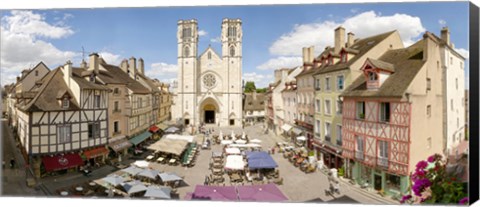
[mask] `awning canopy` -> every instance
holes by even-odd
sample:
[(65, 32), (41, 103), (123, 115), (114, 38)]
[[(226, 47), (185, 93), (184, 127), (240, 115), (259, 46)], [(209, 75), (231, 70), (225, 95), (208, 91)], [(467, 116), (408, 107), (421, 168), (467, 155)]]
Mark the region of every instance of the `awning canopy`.
[(125, 169), (119, 170), (122, 172), (124, 172), (134, 176), (143, 171), (143, 169), (141, 168), (139, 168), (133, 165), (131, 165), (131, 166)]
[(98, 157), (104, 155), (108, 154), (109, 150), (104, 147), (98, 147), (93, 149), (84, 151), (84, 153), (83, 153), (87, 159), (90, 159)]
[(137, 145), (142, 142), (144, 141), (152, 135), (153, 134), (148, 131), (146, 131), (136, 136), (129, 140), (133, 145)]
[(187, 141), (191, 143), (194, 141), (194, 136), (184, 135), (172, 134), (168, 134), (163, 137), (166, 139), (179, 140), (183, 140)]
[(152, 169), (144, 169), (144, 170), (138, 173), (137, 176), (147, 177), (148, 178), (152, 179), (156, 179), (156, 178), (158, 175), (160, 171)]
[(158, 198), (163, 199), (171, 199), (171, 190), (173, 190), (169, 187), (162, 186), (158, 186), (150, 185), (152, 186), (148, 186), (146, 193), (145, 192), (144, 197)]
[(237, 201), (237, 193), (235, 187), (236, 186), (209, 186), (197, 185), (195, 188), (194, 192), (192, 194), (192, 200), (202, 200), (221, 201)]
[(239, 200), (242, 201), (253, 201), (270, 202), (274, 202), (287, 201), (288, 199), (280, 190), (275, 184), (270, 183), (270, 184), (259, 185), (247, 186), (248, 185), (242, 186), (237, 186), (238, 196)]
[(268, 153), (263, 151), (253, 151), (247, 153), (248, 167), (250, 169), (272, 169), (278, 167), (278, 165)]
[(180, 129), (174, 126), (168, 128), (164, 131), (167, 133), (174, 133), (179, 131)]
[(248, 143), (250, 144), (229, 144), (229, 147), (244, 148), (260, 148), (261, 146), (261, 145), (253, 143)]
[(225, 169), (230, 170), (243, 170), (245, 165), (244, 160), (243, 162), (243, 157), (240, 155), (228, 155), (226, 159)]
[(160, 130), (165, 131), (168, 127), (168, 125), (161, 123), (156, 125)]
[(132, 143), (126, 139), (124, 138), (122, 138), (118, 140), (109, 144), (109, 145), (115, 152), (119, 152), (121, 150), (128, 148), (132, 146)]
[(184, 140), (166, 139), (162, 139), (147, 147), (147, 149), (153, 150), (157, 152), (161, 152), (169, 154), (180, 155), (181, 155), (186, 148), (188, 144), (188, 141)]
[(154, 125), (150, 127), (149, 130), (150, 132), (155, 133), (159, 131), (160, 129), (160, 128)]
[(286, 132), (290, 131), (292, 128), (292, 126), (288, 124), (283, 124), (281, 128), (283, 129), (281, 130), (284, 130)]
[(46, 171), (49, 172), (61, 170), (68, 169), (83, 165), (83, 161), (79, 154), (73, 154), (67, 153), (69, 154), (55, 156), (51, 157), (52, 156), (46, 156), (42, 158), (42, 161), (44, 165)]
[(142, 182), (137, 180), (134, 180), (126, 183), (122, 183), (122, 187), (123, 187), (126, 193), (131, 194), (140, 192), (148, 190), (147, 189), (147, 188)]
[(300, 129), (296, 127), (293, 127), (292, 132), (296, 135), (300, 135), (303, 131)]
[(239, 154), (241, 153), (239, 148), (225, 148), (226, 155), (227, 154)]
[(158, 174), (158, 175), (163, 182), (166, 182), (179, 181), (183, 180), (183, 178), (179, 176), (175, 173), (162, 173)]

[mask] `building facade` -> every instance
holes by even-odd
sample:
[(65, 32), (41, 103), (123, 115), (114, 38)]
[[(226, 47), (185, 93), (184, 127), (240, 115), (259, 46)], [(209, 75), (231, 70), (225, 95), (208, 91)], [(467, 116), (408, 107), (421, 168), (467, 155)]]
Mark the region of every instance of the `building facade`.
[(242, 24), (241, 19), (223, 19), (221, 26), (221, 32), (222, 52), (220, 56), (209, 46), (202, 54), (198, 55), (198, 26), (196, 20), (182, 20), (178, 21), (178, 31), (177, 35), (178, 43), (178, 62), (179, 70), (175, 93), (174, 109), (173, 118), (182, 122), (185, 126), (197, 126), (200, 124), (214, 124), (220, 126), (241, 126), (243, 121), (242, 102)]
[(284, 104), (284, 124), (282, 125), (282, 129), (285, 136), (289, 137), (292, 141), (296, 141), (294, 139), (296, 134), (293, 131), (295, 125), (295, 121), (297, 118), (297, 91), (296, 80), (291, 80), (293, 81), (286, 82), (285, 84), (285, 88), (282, 92), (281, 91)]
[(258, 93), (256, 91), (249, 93), (245, 93), (244, 108), (243, 113), (244, 111), (245, 124), (249, 125), (253, 125), (257, 123), (263, 123), (263, 122), (265, 118), (265, 106), (266, 104), (265, 93)]

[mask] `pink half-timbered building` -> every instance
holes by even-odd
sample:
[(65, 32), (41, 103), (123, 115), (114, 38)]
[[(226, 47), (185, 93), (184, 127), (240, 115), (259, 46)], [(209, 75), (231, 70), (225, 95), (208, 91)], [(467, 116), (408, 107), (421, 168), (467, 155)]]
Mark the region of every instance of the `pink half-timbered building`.
[(355, 181), (361, 185), (391, 194), (403, 194), (408, 190), (409, 176), (417, 162), (433, 154), (442, 152), (442, 146), (435, 143), (442, 143), (442, 93), (441, 70), (437, 69), (436, 63), (439, 59), (439, 53), (434, 40), (425, 34), (424, 39), (407, 48), (389, 50), (377, 59), (367, 59), (360, 69), (364, 74), (358, 78), (342, 93), (343, 101), (343, 117), (342, 140), (343, 157), (349, 160), (353, 167), (349, 169)]

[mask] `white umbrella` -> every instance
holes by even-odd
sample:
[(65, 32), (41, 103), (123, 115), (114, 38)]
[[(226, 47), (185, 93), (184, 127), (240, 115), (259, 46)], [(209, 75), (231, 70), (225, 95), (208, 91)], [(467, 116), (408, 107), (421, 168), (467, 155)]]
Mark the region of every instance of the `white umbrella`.
[(234, 143), (230, 140), (222, 140), (221, 143), (223, 145), (228, 145)]
[(250, 140), (250, 143), (257, 143), (257, 144), (262, 142), (262, 141), (258, 139), (257, 139)]
[(297, 137), (297, 140), (301, 141), (305, 141), (306, 139), (306, 137), (304, 136), (301, 136)]
[(110, 175), (112, 176), (108, 176), (102, 179), (103, 181), (112, 185), (115, 186), (119, 185), (124, 182), (124, 181), (123, 177), (116, 175)]
[(235, 139), (235, 134), (232, 129), (231, 134), (231, 138), (234, 139)]
[(153, 185), (148, 187), (146, 192), (144, 195), (144, 197), (156, 198), (165, 199), (171, 199), (171, 189), (170, 187), (158, 186), (153, 186)]
[(162, 173), (158, 174), (162, 181), (165, 182), (176, 181), (183, 180), (183, 178), (174, 173)]
[(149, 167), (149, 162), (148, 162), (144, 160), (138, 160), (134, 162), (133, 165), (134, 165), (141, 168), (145, 168)]
[(160, 171), (151, 169), (146, 169), (137, 174), (137, 176), (141, 176), (146, 177), (152, 179), (156, 179), (156, 178)]
[(247, 141), (245, 140), (235, 140), (235, 143), (240, 144), (246, 144)]
[(119, 170), (122, 172), (124, 172), (134, 176), (135, 175), (136, 175), (142, 171), (144, 169), (139, 168), (135, 166), (131, 166), (125, 169)]
[(147, 190), (147, 187), (141, 182), (137, 180), (133, 180), (133, 181), (125, 183), (122, 184), (122, 186), (125, 190), (125, 192), (129, 194), (129, 195), (135, 193), (145, 191)]

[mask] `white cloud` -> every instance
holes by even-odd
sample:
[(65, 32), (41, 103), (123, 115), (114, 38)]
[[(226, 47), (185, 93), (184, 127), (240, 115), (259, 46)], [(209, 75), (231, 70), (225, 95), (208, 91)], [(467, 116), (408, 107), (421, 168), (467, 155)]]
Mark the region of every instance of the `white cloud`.
[(204, 36), (208, 34), (207, 32), (203, 30), (199, 30), (198, 33), (199, 36)]
[(221, 41), (221, 39), (219, 35), (218, 37), (216, 37), (209, 40), (213, 43), (220, 43)]
[(108, 64), (115, 65), (119, 65), (121, 63), (122, 59), (121, 55), (119, 55), (104, 51), (105, 52), (100, 52), (99, 54)]
[(7, 84), (15, 81), (15, 77), (19, 75), (21, 70), (32, 67), (42, 61), (50, 67), (55, 67), (64, 63), (68, 60), (73, 60), (80, 57), (80, 53), (72, 51), (62, 51), (45, 39), (53, 39), (64, 38), (74, 33), (68, 26), (56, 26), (45, 21), (45, 17), (40, 14), (34, 13), (30, 11), (12, 11), (10, 15), (2, 16), (0, 30), (1, 34), (0, 43), (2, 45), (0, 58), (2, 74), (2, 84)]
[(349, 12), (354, 13), (356, 13), (360, 10), (358, 8), (354, 8), (349, 10), (351, 11)]
[(445, 26), (446, 25), (446, 21), (442, 19), (441, 18), (438, 22), (441, 26)]
[(461, 48), (456, 48), (455, 50), (461, 55), (465, 58), (468, 59), (469, 57), (469, 51), (465, 49)]
[(345, 28), (347, 32), (353, 32), (357, 38), (367, 37), (369, 36), (394, 30), (398, 30), (399, 33), (406, 46), (414, 43), (425, 30), (420, 20), (420, 18), (404, 14), (396, 14), (389, 16), (381, 16), (381, 14), (373, 11), (367, 11), (345, 19), (343, 22), (337, 22), (329, 20), (323, 22), (317, 23), (301, 24), (295, 25), (293, 29), (288, 33), (282, 35), (273, 43), (269, 49), (271, 54), (281, 56), (297, 56), (301, 55), (302, 47), (315, 46), (315, 47), (319, 53), (322, 48), (334, 44), (334, 29), (341, 25)]
[(280, 56), (280, 57), (273, 58), (262, 64), (258, 66), (257, 65), (257, 69), (264, 70), (273, 70), (283, 68), (292, 68), (298, 66), (302, 64), (302, 57), (295, 56), (289, 57), (284, 56)]
[(150, 69), (145, 70), (146, 75), (150, 77), (151, 78), (156, 78), (160, 80), (161, 81), (170, 83), (173, 81), (171, 80), (176, 80), (177, 76), (178, 68), (176, 64), (170, 64), (162, 62), (158, 62), (160, 63), (152, 63)]
[(244, 73), (243, 76), (243, 80), (245, 80), (245, 82), (250, 81), (251, 81), (255, 83), (256, 88), (263, 88), (269, 86), (267, 85), (273, 81), (273, 75), (269, 74), (268, 75), (260, 74), (255, 73), (257, 72), (252, 72), (250, 73)]

